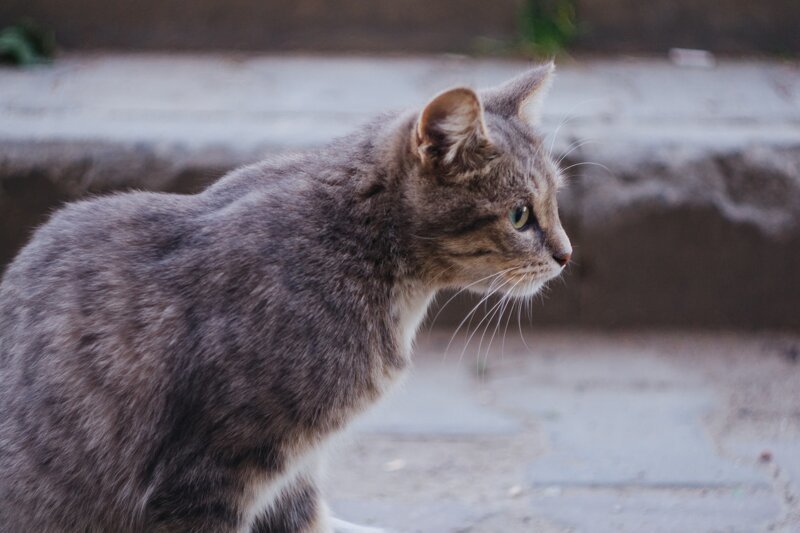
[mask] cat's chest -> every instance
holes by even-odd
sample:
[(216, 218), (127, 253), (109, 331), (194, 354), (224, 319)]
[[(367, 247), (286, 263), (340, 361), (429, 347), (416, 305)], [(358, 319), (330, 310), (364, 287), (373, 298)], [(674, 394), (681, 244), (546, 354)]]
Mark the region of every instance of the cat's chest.
[(420, 325), (425, 317), (435, 291), (428, 289), (405, 285), (399, 285), (393, 290), (391, 314), (393, 331), (398, 348), (404, 357), (409, 357), (412, 349), (414, 339)]

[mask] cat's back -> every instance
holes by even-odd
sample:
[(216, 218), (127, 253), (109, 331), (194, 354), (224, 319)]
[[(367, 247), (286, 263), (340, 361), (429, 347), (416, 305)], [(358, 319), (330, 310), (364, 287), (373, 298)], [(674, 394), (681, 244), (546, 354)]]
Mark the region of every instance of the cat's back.
[[(185, 321), (187, 309), (214, 305), (215, 292), (234, 275), (241, 275), (254, 268), (255, 259), (269, 244), (254, 249), (253, 243), (267, 240), (272, 221), (285, 219), (280, 210), (287, 205), (286, 191), (281, 191), (280, 179), (264, 179), (269, 169), (244, 168), (230, 173), (204, 193), (192, 195), (140, 192), (118, 194), (67, 204), (35, 232), (28, 244), (8, 267), (0, 282), (0, 383), (19, 380), (22, 367), (49, 350), (48, 366), (59, 359), (74, 358), (77, 351), (106, 340), (116, 347), (107, 357), (118, 357), (119, 347), (170, 338), (178, 332), (157, 331), (159, 324), (174, 328)], [(9, 387), (0, 388), (0, 397), (9, 395)], [(147, 357), (156, 357), (163, 349), (153, 349)], [(260, 254), (258, 261), (268, 264), (270, 259)]]
[[(141, 427), (143, 423), (120, 406), (143, 404), (144, 395), (157, 383), (153, 381), (154, 359), (147, 357), (147, 346), (140, 345), (137, 331), (149, 304), (147, 285), (157, 283), (159, 255), (166, 257), (182, 224), (190, 220), (194, 202), (190, 196), (143, 193), (128, 193), (74, 203), (59, 211), (37, 231), (6, 272), (0, 284), (0, 450), (0, 520), (12, 531), (35, 525), (49, 531), (51, 518), (67, 529), (81, 529), (80, 520), (106, 512), (111, 521), (117, 519), (114, 506), (98, 490), (86, 486), (86, 477), (93, 477), (111, 493), (130, 494), (137, 492), (118, 465), (126, 463), (133, 451), (120, 442), (110, 444), (108, 435), (121, 435), (126, 427)], [(83, 514), (64, 512), (77, 492), (82, 495)], [(25, 526), (14, 527), (14, 520), (24, 520)], [(36, 509), (41, 509), (43, 522), (39, 523)]]
[[(57, 523), (61, 529), (82, 530), (81, 519), (97, 526), (97, 519), (107, 519), (109, 527), (131, 521), (131, 507), (143, 503), (146, 451), (160, 441), (163, 420), (178, 373), (192, 371), (185, 354), (196, 352), (188, 342), (198, 338), (200, 308), (215, 296), (209, 273), (222, 266), (213, 263), (236, 246), (232, 232), (240, 213), (236, 206), (251, 195), (250, 188), (237, 187), (234, 175), (232, 185), (216, 196), (148, 193), (124, 193), (73, 203), (55, 213), (48, 222), (39, 228), (5, 273), (0, 284), (0, 521), (11, 531)], [(37, 522), (37, 509), (42, 510), (42, 523)], [(69, 511), (77, 505), (83, 510), (79, 514)], [(24, 525), (14, 526), (14, 520), (25, 520)]]
[[(243, 208), (250, 198), (280, 196), (280, 179), (263, 179), (264, 169), (260, 173), (261, 180), (254, 179), (255, 169), (243, 168), (222, 178), (205, 193), (192, 195), (144, 192), (121, 193), (72, 203), (55, 212), (49, 220), (35, 231), (30, 241), (8, 267), (0, 282), (0, 308), (8, 313), (22, 302), (31, 305), (41, 298), (53, 300), (63, 296), (72, 301), (78, 294), (66, 294), (68, 286), (83, 284), (88, 279), (100, 275), (106, 279), (105, 289), (112, 291), (120, 284), (130, 291), (139, 283), (148, 284), (167, 282), (174, 278), (194, 261), (205, 264), (209, 246), (231, 243), (236, 225), (253, 224)], [(262, 221), (280, 215), (267, 208), (258, 214)], [(2, 320), (8, 317), (0, 313), (0, 326), (8, 326)], [(0, 338), (9, 328), (0, 327)], [(274, 201), (274, 208), (286, 203)]]
[[(190, 196), (147, 193), (127, 193), (73, 203), (56, 212), (49, 221), (36, 231), (28, 244), (8, 267), (0, 283), (0, 340), (20, 333), (35, 334), (38, 329), (57, 327), (53, 322), (56, 315), (71, 315), (88, 323), (92, 317), (88, 305), (94, 301), (102, 289), (107, 290), (105, 297), (112, 297), (116, 289), (135, 283), (144, 272), (156, 273), (159, 254), (166, 254), (190, 218), (193, 202)], [(0, 349), (0, 359), (5, 358), (17, 350)]]

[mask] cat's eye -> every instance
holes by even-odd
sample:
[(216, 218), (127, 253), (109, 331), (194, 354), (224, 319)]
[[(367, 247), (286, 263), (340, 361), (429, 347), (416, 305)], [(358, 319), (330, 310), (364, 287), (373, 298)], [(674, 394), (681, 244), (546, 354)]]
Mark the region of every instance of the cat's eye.
[(524, 229), (528, 223), (531, 215), (531, 211), (529, 205), (523, 205), (510, 209), (508, 214), (510, 222), (515, 229), (520, 230)]

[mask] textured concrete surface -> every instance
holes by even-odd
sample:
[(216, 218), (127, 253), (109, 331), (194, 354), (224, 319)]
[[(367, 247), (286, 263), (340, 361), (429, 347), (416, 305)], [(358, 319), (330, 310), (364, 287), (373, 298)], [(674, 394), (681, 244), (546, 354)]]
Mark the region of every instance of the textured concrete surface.
[(514, 329), (488, 347), (459, 334), (447, 349), (451, 333), (438, 330), (421, 334), (413, 373), (402, 387), (363, 418), (330, 452), (327, 491), (335, 512), (347, 519), (384, 526), (398, 532), (708, 532), (799, 531), (800, 527), (800, 363), (791, 355), (800, 345), (800, 337), (744, 334), (638, 333), (591, 334), (568, 330), (527, 333), (523, 337)]
[[(546, 307), (536, 306), (532, 320), (537, 324), (574, 324), (596, 326), (696, 326), (800, 329), (800, 75), (798, 63), (734, 61), (706, 70), (680, 68), (662, 61), (596, 60), (562, 65), (545, 109), (543, 127), (571, 182), (560, 198), (566, 227), (577, 249), (564, 281), (551, 284)], [(524, 69), (528, 63), (445, 56), (415, 58), (219, 55), (99, 55), (68, 56), (53, 66), (27, 70), (0, 70), (0, 266), (10, 260), (33, 228), (59, 203), (89, 194), (131, 188), (188, 192), (198, 190), (228, 169), (281, 151), (313, 148), (352, 129), (379, 111), (422, 105), (433, 93), (456, 84), (491, 86)], [(459, 297), (439, 318), (439, 324), (455, 323), (471, 300)]]

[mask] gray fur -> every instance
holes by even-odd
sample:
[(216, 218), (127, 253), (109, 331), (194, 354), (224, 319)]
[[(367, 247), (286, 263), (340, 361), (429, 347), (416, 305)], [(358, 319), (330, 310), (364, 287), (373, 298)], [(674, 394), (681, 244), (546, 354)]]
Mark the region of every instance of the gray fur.
[[(410, 340), (432, 294), (443, 287), (461, 287), (507, 268), (527, 269), (502, 288), (517, 295), (531, 294), (562, 269), (551, 256), (570, 250), (556, 208), (557, 172), (532, 127), (487, 99), (485, 116), (473, 92), (463, 89), (447, 101), (476, 110), (475, 130), (456, 140), (446, 127), (447, 105), (420, 126), (417, 112), (384, 116), (319, 152), (274, 159), (234, 171), (199, 195), (127, 193), (74, 203), (54, 214), (9, 267), (0, 286), (0, 531), (323, 531), (328, 529), (309, 458), (354, 416), (377, 399), (409, 365)], [(539, 220), (527, 232), (514, 231), (506, 217), (509, 207), (529, 200)], [(487, 280), (471, 288), (485, 291), (493, 286)], [(273, 494), (257, 509), (258, 494)]]

